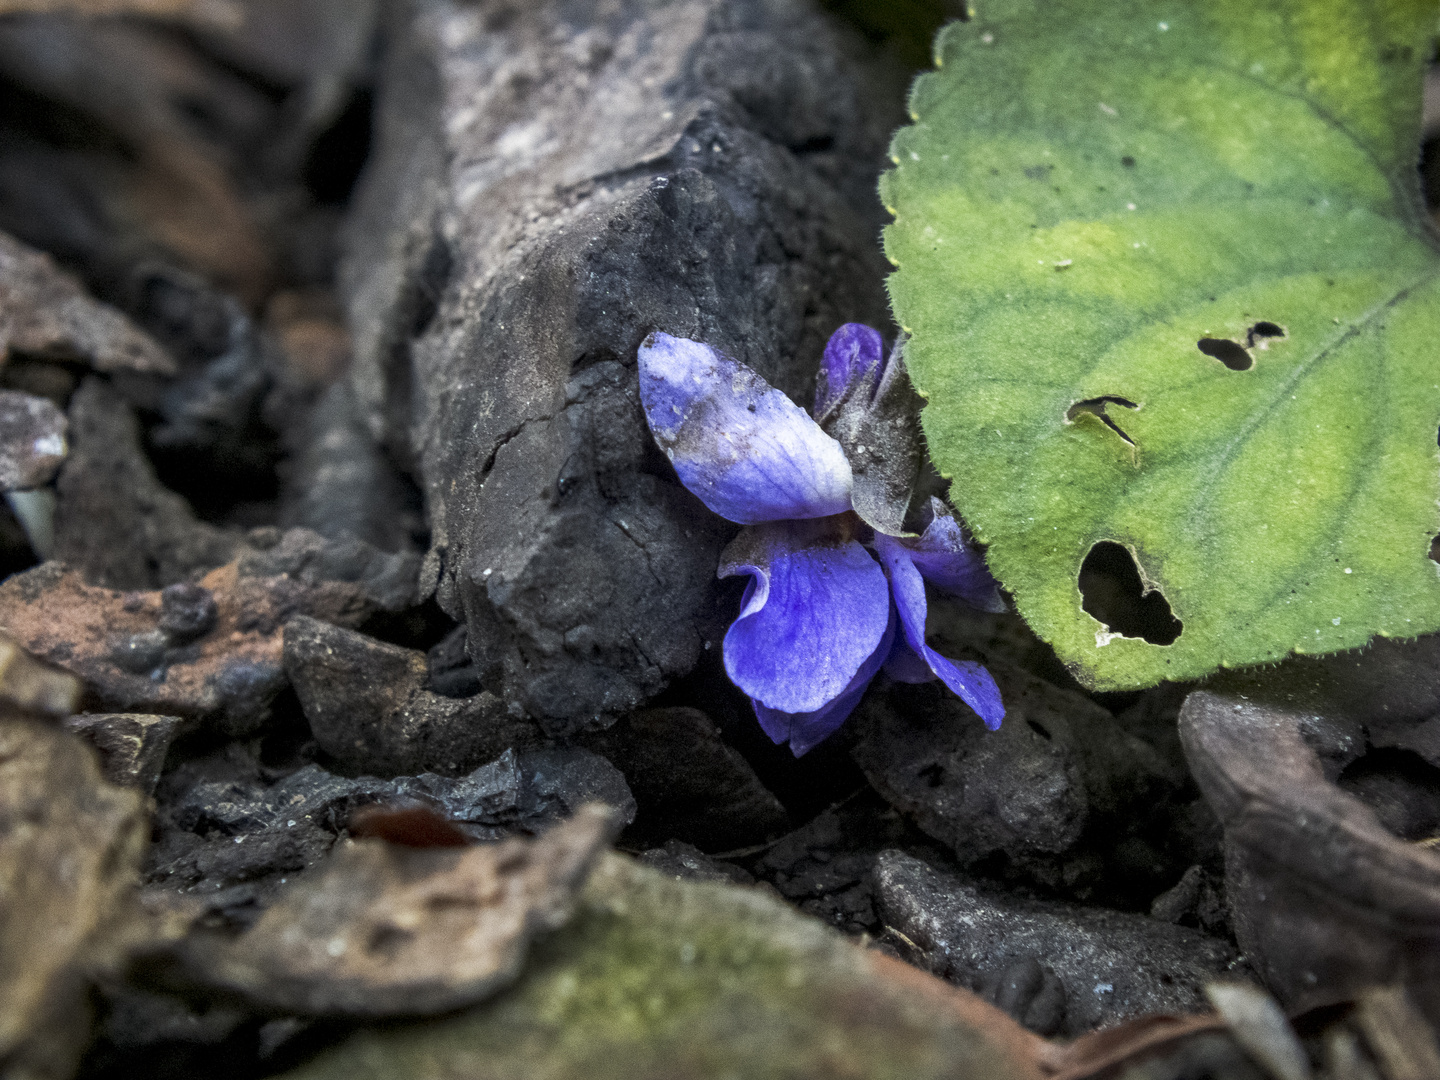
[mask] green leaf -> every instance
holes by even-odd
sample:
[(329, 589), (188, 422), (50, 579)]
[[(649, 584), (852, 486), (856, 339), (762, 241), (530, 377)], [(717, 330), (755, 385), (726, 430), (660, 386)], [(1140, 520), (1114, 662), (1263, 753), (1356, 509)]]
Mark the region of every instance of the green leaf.
[[(895, 313), (912, 337), (905, 358), (926, 404), (923, 422), (935, 464), (955, 481), (951, 495), (1026, 618), (1088, 685), (1110, 689), (1199, 676), (1213, 669), (1362, 646), (1372, 635), (1411, 636), (1440, 628), (1440, 568), (1427, 554), (1440, 525), (1440, 251), (1419, 194), (1417, 171), (1421, 78), (1436, 24), (1432, 3), (1327, 0), (978, 0), (972, 21), (949, 25), (936, 42), (939, 70), (918, 79), (911, 100), (914, 125), (898, 132), (882, 192), (896, 219), (886, 232)], [(1083, 610), (1077, 575), (1092, 546), (1108, 539), (1131, 549), (1147, 585), (1160, 589), (1183, 628), (1169, 646), (1117, 634)], [(1237, 371), (1196, 345), (1204, 338), (1232, 342), (1206, 347), (1250, 368)]]

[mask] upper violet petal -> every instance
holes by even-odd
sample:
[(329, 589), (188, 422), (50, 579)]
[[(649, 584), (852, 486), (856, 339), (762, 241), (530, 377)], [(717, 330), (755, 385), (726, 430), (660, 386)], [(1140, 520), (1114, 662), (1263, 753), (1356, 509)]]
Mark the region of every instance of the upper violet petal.
[(918, 539), (904, 541), (911, 560), (927, 582), (983, 611), (999, 613), (1007, 610), (1000, 596), (998, 584), (986, 567), (983, 557), (968, 543), (957, 521), (947, 512), (940, 500), (931, 497), (932, 520)]
[(656, 442), (672, 461), (683, 484), (713, 511), (741, 524), (831, 516), (849, 510), (853, 477), (843, 449), (801, 409), (747, 366), (725, 357), (708, 345), (656, 332), (648, 337), (638, 352), (641, 402)]
[(818, 377), (814, 413), (816, 417), (822, 417), (854, 388), (854, 392), (862, 392), (867, 402), (878, 386), (882, 371), (883, 343), (879, 333), (865, 324), (846, 323), (833, 333), (825, 348)]
[(910, 648), (923, 659), (938, 678), (978, 714), (990, 730), (997, 730), (1005, 713), (998, 688), (987, 670), (978, 663), (952, 661), (930, 648), (925, 641), (925, 625), (928, 606), (924, 591), (924, 581), (912, 561), (909, 550), (897, 539), (878, 533), (875, 538), (876, 551), (889, 575), (891, 588), (903, 632)]
[(802, 756), (836, 731), (859, 703), (870, 682), (891, 654), (893, 641), (899, 640), (897, 621), (892, 603), (890, 618), (880, 644), (857, 672), (845, 690), (828, 705), (809, 713), (788, 713), (773, 709), (754, 699), (752, 704), (763, 730), (777, 744), (789, 743), (794, 757)]
[(744, 693), (769, 708), (784, 713), (812, 713), (825, 708), (842, 695), (882, 642), (890, 619), (889, 587), (882, 569), (860, 544), (841, 535), (835, 522), (775, 522), (744, 530), (723, 554), (719, 574), (723, 577), (743, 572), (753, 576), (741, 613), (725, 634), (723, 656), (727, 674)]

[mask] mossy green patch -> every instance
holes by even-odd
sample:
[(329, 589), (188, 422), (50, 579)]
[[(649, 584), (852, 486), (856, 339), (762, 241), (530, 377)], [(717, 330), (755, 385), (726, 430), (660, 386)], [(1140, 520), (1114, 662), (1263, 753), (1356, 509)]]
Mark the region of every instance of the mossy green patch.
[[(977, 0), (971, 21), (949, 25), (936, 41), (938, 70), (917, 81), (911, 103), (915, 124), (898, 132), (881, 192), (897, 218), (886, 232), (895, 313), (912, 336), (905, 353), (914, 382), (928, 400), (923, 422), (935, 464), (955, 481), (950, 497), (987, 548), (990, 565), (1032, 625), (1089, 686), (1115, 689), (1199, 676), (1213, 669), (1362, 646), (1374, 634), (1403, 637), (1440, 629), (1440, 568), (1428, 555), (1440, 525), (1440, 250), (1419, 194), (1417, 167), (1422, 69), (1434, 45), (1435, 5), (1407, 0), (1370, 6), (1345, 0)], [(1183, 629), (1170, 645), (1120, 633), (1085, 612), (1077, 578), (1088, 551), (1106, 539), (1129, 548), (1147, 585), (1161, 590)]]
[(581, 909), (570, 925), (534, 947), (520, 982), (492, 1002), (453, 1017), (359, 1033), (288, 1076), (292, 1080), (425, 1080), (461, 1077), (471, 1080), (687, 1080), (691, 1078), (982, 1078), (994, 1080), (1032, 1076), (1028, 1068), (932, 999), (876, 977), (866, 954), (830, 930), (754, 889), (674, 880), (617, 855), (603, 860), (584, 891)]

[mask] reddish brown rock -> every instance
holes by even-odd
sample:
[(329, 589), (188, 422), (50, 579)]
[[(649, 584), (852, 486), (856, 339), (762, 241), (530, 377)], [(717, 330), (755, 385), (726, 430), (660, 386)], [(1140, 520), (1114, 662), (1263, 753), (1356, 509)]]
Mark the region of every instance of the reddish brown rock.
[(252, 731), (266, 718), (271, 700), (286, 684), (281, 660), (283, 624), (294, 615), (303, 613), (345, 626), (356, 625), (376, 609), (356, 582), (305, 581), (289, 576), (243, 576), (234, 562), (210, 572), (197, 583), (212, 595), (216, 610), (214, 626), (197, 639), (181, 643), (160, 628), (164, 612), (161, 591), (120, 591), (86, 584), (79, 573), (56, 563), (49, 563), (0, 583), (0, 627), (37, 657), (78, 675), (85, 683), (89, 704), (98, 711), (137, 712), (178, 716), (193, 721), (216, 721), (230, 734)]

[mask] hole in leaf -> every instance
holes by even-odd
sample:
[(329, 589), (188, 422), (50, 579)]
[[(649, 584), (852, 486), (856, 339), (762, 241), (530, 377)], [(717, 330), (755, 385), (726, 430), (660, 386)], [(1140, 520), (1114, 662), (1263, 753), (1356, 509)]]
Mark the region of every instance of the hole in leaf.
[(1116, 396), (1103, 396), (1076, 402), (1067, 410), (1066, 419), (1072, 423), (1082, 414), (1092, 414), (1128, 444), (1134, 446), (1134, 441), (1106, 412), (1106, 406), (1112, 404), (1131, 409), (1139, 408), (1137, 404), (1125, 398)]
[(1231, 370), (1236, 371), (1249, 370), (1254, 365), (1254, 360), (1243, 346), (1233, 340), (1214, 338), (1203, 338), (1197, 341), (1197, 346), (1201, 352), (1218, 360)]
[(1126, 547), (1113, 541), (1100, 541), (1092, 547), (1082, 564), (1078, 577), (1078, 586), (1082, 594), (1084, 610), (1115, 633), (1157, 645), (1170, 645), (1180, 636), (1184, 625), (1173, 614), (1168, 601), (1158, 589), (1146, 590), (1133, 555)]
[(1440, 564), (1440, 535), (1432, 538), (1429, 549), (1429, 557), (1434, 561)]
[(1255, 348), (1259, 342), (1259, 347), (1266, 348), (1264, 339), (1277, 338), (1282, 338), (1286, 336), (1285, 330), (1276, 323), (1262, 320), (1257, 322), (1250, 327), (1247, 333), (1246, 348)]
[(1121, 165), (1128, 168), (1134, 167), (1136, 164), (1136, 159), (1132, 156), (1126, 155), (1121, 158)]

